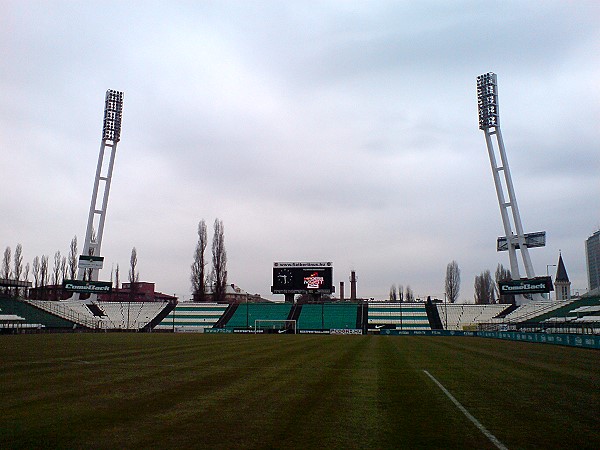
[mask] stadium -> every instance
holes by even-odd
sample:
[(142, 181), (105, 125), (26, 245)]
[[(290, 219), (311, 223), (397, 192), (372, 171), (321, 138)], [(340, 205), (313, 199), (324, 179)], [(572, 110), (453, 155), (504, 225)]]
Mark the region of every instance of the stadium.
[[(545, 245), (545, 232), (523, 233), (499, 130), (495, 73), (478, 77), (480, 128), (485, 132), (506, 235), (498, 238), (498, 251), (509, 251), (512, 279), (504, 281), (507, 291), (519, 299), (511, 304), (459, 304), (432, 300), (404, 302), (324, 298), (333, 292), (332, 263), (274, 263), (272, 294), (285, 294), (286, 302), (182, 302), (163, 294), (141, 302), (137, 281), (130, 280), (129, 292), (112, 292), (112, 282), (98, 281), (98, 271), (103, 268), (101, 244), (114, 155), (121, 131), (122, 92), (107, 91), (103, 136), (83, 252), (79, 259), (79, 274), (45, 292), (46, 286), (35, 286), (36, 295), (21, 295), (32, 283), (18, 279), (0, 279), (1, 407), (0, 448), (391, 448), (600, 448), (600, 371), (597, 364), (600, 346), (600, 297), (596, 291), (577, 298), (545, 300), (529, 288), (546, 289), (551, 277), (535, 277), (527, 249)], [(104, 150), (111, 152), (108, 174), (102, 174)], [(516, 250), (520, 251), (526, 276), (520, 277)], [(499, 151), (503, 166), (495, 166), (494, 152)], [(308, 295), (309, 301), (295, 302), (295, 294)]]
[(494, 333), (503, 338), (529, 334), (528, 340), (537, 340), (537, 336), (563, 336), (568, 346), (570, 336), (584, 336), (588, 338), (580, 346), (600, 348), (596, 341), (600, 331), (600, 295), (585, 295), (574, 299), (532, 302), (520, 306), (501, 304), (482, 305), (434, 302), (341, 301), (300, 304), (296, 303), (207, 303), (163, 301), (129, 302), (70, 300), (37, 300), (4, 296), (0, 297), (0, 329), (4, 333), (36, 333), (64, 331), (190, 332), (205, 333), (264, 334), (268, 333), (289, 334), (323, 334), (436, 335), (442, 334), (463, 335), (478, 335)]
[(6, 335), (0, 336), (2, 365), (0, 442), (3, 448), (132, 448), (136, 447), (309, 448), (597, 448), (600, 441), (598, 423), (600, 412), (598, 356), (600, 313), (600, 296), (518, 306), (372, 302), (337, 302), (299, 305), (282, 303), (230, 304), (97, 302), (92, 309), (83, 301), (41, 301), (3, 296), (0, 300), (0, 327)]

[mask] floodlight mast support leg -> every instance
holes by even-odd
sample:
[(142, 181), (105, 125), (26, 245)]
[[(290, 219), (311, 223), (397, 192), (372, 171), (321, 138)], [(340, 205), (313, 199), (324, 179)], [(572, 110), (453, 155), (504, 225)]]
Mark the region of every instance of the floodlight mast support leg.
[[(100, 256), (103, 233), (116, 152), (120, 136), (123, 100), (123, 92), (108, 90), (106, 93), (103, 126), (103, 132), (93, 190), (89, 212), (85, 239), (82, 254)], [(106, 173), (102, 171), (106, 154), (107, 146), (111, 150), (110, 157)], [(97, 208), (98, 194), (101, 182), (103, 182), (103, 190), (102, 203), (100, 209)], [(91, 269), (90, 281), (97, 281), (99, 269)], [(77, 279), (83, 280), (86, 269), (79, 267)], [(98, 218), (97, 229), (93, 226)]]
[(513, 278), (518, 280), (521, 277), (519, 273), (519, 264), (517, 260), (517, 254), (514, 243), (514, 236), (512, 232), (510, 220), (508, 213), (508, 204), (504, 196), (504, 192), (502, 188), (502, 182), (500, 178), (500, 171), (504, 169), (498, 166), (492, 140), (492, 134), (496, 134), (496, 132), (490, 132), (488, 128), (485, 131), (485, 143), (487, 144), (488, 154), (490, 158), (490, 163), (492, 167), (492, 174), (494, 178), (494, 185), (496, 188), (496, 194), (498, 198), (498, 204), (500, 207), (500, 214), (502, 217), (502, 224), (504, 227), (504, 234), (506, 237), (508, 244), (508, 257), (510, 264), (510, 272)]
[[(100, 150), (97, 169), (89, 212), (85, 240), (82, 255), (95, 255), (100, 256), (101, 246), (108, 200), (116, 150), (116, 144), (111, 144), (103, 140)], [(110, 161), (107, 175), (102, 175), (102, 169), (107, 147), (111, 149)], [(97, 210), (98, 194), (101, 180), (104, 182), (104, 188), (102, 204), (101, 208)], [(94, 281), (98, 281), (98, 269), (91, 269), (91, 275), (90, 280)], [(78, 279), (82, 280), (85, 269), (80, 268), (78, 272)], [(97, 229), (95, 228), (96, 218), (98, 218), (98, 224)]]
[(501, 133), (500, 127), (497, 127), (496, 131), (496, 135), (499, 149), (504, 170), (505, 181), (509, 197), (509, 203), (511, 210), (516, 233), (514, 237), (514, 241), (512, 246), (513, 250), (516, 245), (518, 245), (521, 253), (527, 278), (534, 278), (535, 275), (528, 248), (521, 220), (515, 192), (511, 177), (510, 170)]

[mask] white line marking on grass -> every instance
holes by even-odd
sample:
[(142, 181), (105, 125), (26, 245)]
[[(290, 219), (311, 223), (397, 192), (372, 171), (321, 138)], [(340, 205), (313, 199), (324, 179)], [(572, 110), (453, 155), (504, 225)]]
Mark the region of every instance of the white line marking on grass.
[(504, 445), (492, 434), (472, 415), (468, 411), (439, 381), (426, 370), (422, 370), (442, 391), (469, 420), (495, 445), (499, 449), (504, 450), (508, 450), (506, 446)]

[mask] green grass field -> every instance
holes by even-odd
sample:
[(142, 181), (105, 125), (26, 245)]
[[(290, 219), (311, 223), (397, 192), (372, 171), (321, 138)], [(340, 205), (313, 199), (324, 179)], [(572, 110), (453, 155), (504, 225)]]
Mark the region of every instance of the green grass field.
[(237, 335), (165, 334), (53, 334), (45, 335), (0, 336), (0, 448), (440, 448), (496, 448), (425, 373), (426, 369), (491, 433), (508, 448), (600, 448), (600, 353), (594, 350), (466, 337)]

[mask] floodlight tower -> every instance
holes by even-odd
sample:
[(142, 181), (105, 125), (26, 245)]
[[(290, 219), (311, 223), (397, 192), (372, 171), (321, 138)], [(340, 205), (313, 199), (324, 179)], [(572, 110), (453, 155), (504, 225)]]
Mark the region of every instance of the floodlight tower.
[[(502, 136), (499, 117), (497, 75), (490, 72), (477, 77), (477, 87), (479, 122), (479, 128), (484, 131), (485, 137), (504, 229), (505, 237), (498, 238), (497, 251), (507, 250), (509, 254), (511, 276), (514, 281), (520, 279), (520, 274), (516, 251), (520, 250), (527, 278), (534, 278), (535, 276), (528, 249), (530, 247), (545, 246), (545, 232), (525, 234), (523, 229)], [(498, 165), (498, 155), (502, 165)]]
[[(123, 92), (112, 90), (106, 90), (102, 138), (94, 184), (89, 213), (85, 240), (82, 255), (91, 256), (100, 256), (101, 246), (109, 194), (117, 146), (120, 139), (123, 99)], [(88, 280), (97, 281), (99, 268), (90, 268), (91, 273)], [(82, 281), (86, 269), (80, 265), (78, 272), (78, 279)], [(103, 190), (102, 201), (98, 206), (98, 194), (102, 184)], [(108, 152), (110, 148), (109, 164), (105, 165), (105, 157)]]

